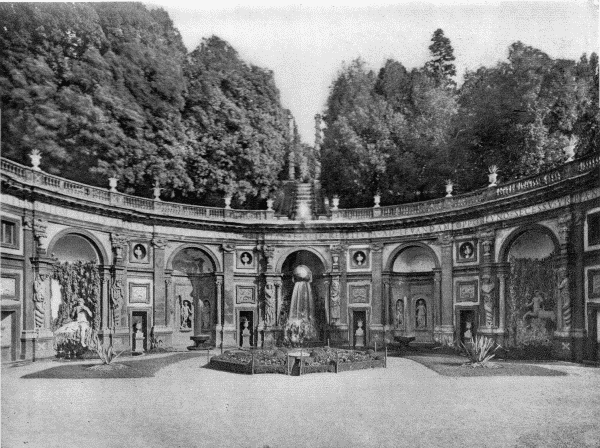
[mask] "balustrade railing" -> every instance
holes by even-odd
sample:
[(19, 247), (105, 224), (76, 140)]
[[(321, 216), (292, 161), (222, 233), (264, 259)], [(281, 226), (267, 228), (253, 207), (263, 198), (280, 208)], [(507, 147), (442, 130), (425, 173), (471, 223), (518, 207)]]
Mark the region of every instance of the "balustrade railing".
[[(131, 210), (155, 213), (163, 215), (197, 218), (212, 220), (224, 220), (261, 221), (274, 219), (274, 212), (263, 210), (239, 210), (180, 204), (153, 200), (125, 194), (72, 181), (21, 165), (8, 159), (0, 158), (0, 166), (2, 174), (16, 178), (24, 183), (109, 205), (123, 207)], [(594, 154), (585, 158), (568, 163), (554, 170), (492, 187), (456, 196), (406, 204), (379, 207), (331, 210), (331, 219), (354, 220), (365, 220), (411, 216), (471, 207), (495, 198), (502, 198), (554, 184), (600, 167), (600, 154)]]

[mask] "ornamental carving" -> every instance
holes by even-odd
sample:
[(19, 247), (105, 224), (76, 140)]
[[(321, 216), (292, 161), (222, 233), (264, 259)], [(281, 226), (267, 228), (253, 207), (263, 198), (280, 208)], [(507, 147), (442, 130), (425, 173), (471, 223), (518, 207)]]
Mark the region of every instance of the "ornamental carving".
[(453, 238), (451, 234), (449, 233), (439, 233), (438, 235), (437, 233), (437, 238), (434, 242), (434, 244), (442, 246), (449, 246), (453, 243)]
[(560, 244), (563, 245), (567, 243), (571, 224), (572, 219), (570, 214), (566, 214), (558, 217), (558, 233)]
[(235, 251), (236, 247), (234, 244), (228, 243), (224, 243), (221, 247), (224, 253), (232, 253)]
[(151, 242), (152, 246), (157, 249), (164, 249), (167, 245), (167, 240), (163, 238), (155, 237), (154, 237)]
[(495, 238), (495, 233), (492, 229), (487, 231), (483, 231), (478, 233), (478, 237), (481, 241), (483, 252), (484, 257), (491, 256)]
[(493, 326), (494, 312), (494, 306), (493, 291), (495, 287), (494, 283), (489, 278), (485, 278), (482, 282), (481, 288), (483, 299), (484, 310), (485, 316), (485, 324), (488, 328)]
[(332, 323), (339, 321), (341, 315), (340, 310), (340, 280), (337, 276), (332, 278), (330, 289), (330, 316)]
[(276, 307), (275, 300), (275, 287), (274, 283), (270, 282), (266, 282), (264, 289), (264, 322), (266, 326), (270, 326), (275, 324)]
[(330, 251), (332, 258), (332, 266), (333, 270), (339, 270), (340, 268), (340, 259), (341, 255), (345, 249), (346, 248), (342, 245), (331, 245), (330, 247)]
[(559, 296), (561, 301), (560, 306), (562, 317), (562, 331), (570, 331), (571, 327), (571, 301), (570, 297), (569, 284), (568, 273), (566, 268), (563, 267), (558, 270), (558, 286)]
[(113, 233), (111, 233), (111, 243), (114, 256), (116, 261), (122, 261), (124, 258), (125, 248), (128, 244), (128, 239), (124, 235)]
[(121, 310), (124, 300), (123, 282), (121, 277), (118, 273), (113, 280), (110, 290), (110, 302), (113, 314), (113, 318), (115, 326), (119, 327), (121, 324)]
[(47, 248), (47, 230), (48, 222), (44, 220), (37, 218), (39, 219), (34, 219), (31, 223), (32, 228), (34, 237), (37, 243), (38, 251), (45, 253)]
[(262, 245), (262, 251), (266, 261), (266, 269), (271, 272), (274, 268), (274, 267), (273, 263), (275, 250), (273, 246), (269, 245)]
[(48, 277), (48, 275), (42, 274), (37, 274), (34, 279), (33, 288), (34, 315), (35, 327), (37, 329), (43, 328), (44, 324), (45, 316), (45, 281)]

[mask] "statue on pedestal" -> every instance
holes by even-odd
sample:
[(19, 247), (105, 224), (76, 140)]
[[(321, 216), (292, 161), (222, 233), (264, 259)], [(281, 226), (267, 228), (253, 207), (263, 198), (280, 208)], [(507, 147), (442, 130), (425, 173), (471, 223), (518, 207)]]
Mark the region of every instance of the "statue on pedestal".
[(204, 299), (203, 304), (201, 311), (201, 330), (202, 332), (206, 332), (211, 330), (211, 305), (209, 301)]

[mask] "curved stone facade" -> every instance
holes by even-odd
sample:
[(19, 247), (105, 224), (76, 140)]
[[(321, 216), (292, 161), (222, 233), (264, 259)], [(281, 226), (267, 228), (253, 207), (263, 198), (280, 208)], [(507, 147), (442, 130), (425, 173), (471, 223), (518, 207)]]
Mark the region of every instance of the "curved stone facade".
[(491, 335), (503, 344), (510, 344), (509, 300), (510, 258), (516, 249), (552, 254), (557, 284), (545, 303), (552, 303), (552, 310), (539, 305), (533, 290), (525, 299), (534, 303), (528, 315), (519, 316), (519, 328), (546, 319), (555, 353), (562, 358), (597, 359), (598, 319), (600, 311), (600, 244), (597, 240), (600, 223), (600, 156), (570, 162), (555, 171), (463, 195), (419, 203), (363, 209), (331, 209), (304, 221), (290, 219), (272, 210), (247, 211), (191, 206), (129, 196), (113, 191), (79, 184), (2, 159), (2, 307), (3, 331), (12, 338), (10, 346), (3, 342), (4, 360), (54, 355), (52, 322), (60, 302), (60, 289), (53, 279), (54, 266), (93, 248), (100, 277), (99, 334), (121, 346), (135, 345), (134, 324), (141, 323), (147, 346), (152, 336), (168, 346), (183, 347), (191, 344), (190, 337), (208, 333), (213, 345), (229, 347), (242, 344), (242, 331), (248, 326), (251, 345), (273, 344), (282, 338), (286, 304), (292, 284), (291, 269), (301, 263), (311, 268), (313, 293), (318, 307), (319, 338), (352, 344), (360, 320), (367, 344), (390, 342), (399, 336), (414, 337), (416, 342), (450, 344), (464, 336), (467, 322), (479, 334)]

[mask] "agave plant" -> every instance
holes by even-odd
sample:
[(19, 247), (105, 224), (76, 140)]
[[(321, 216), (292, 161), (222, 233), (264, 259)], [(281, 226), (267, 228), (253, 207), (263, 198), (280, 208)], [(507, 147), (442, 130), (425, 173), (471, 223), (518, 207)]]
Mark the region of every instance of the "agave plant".
[(493, 367), (489, 361), (494, 358), (496, 350), (501, 347), (493, 339), (482, 336), (477, 336), (466, 344), (461, 341), (460, 346), (469, 360), (470, 361), (463, 365), (471, 367)]
[(108, 344), (108, 346), (102, 345), (97, 334), (96, 333), (94, 341), (94, 348), (103, 364), (110, 365), (116, 358), (122, 354), (125, 350), (118, 353), (113, 349), (112, 343)]

